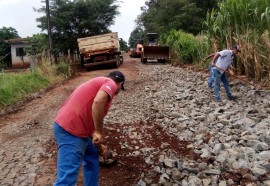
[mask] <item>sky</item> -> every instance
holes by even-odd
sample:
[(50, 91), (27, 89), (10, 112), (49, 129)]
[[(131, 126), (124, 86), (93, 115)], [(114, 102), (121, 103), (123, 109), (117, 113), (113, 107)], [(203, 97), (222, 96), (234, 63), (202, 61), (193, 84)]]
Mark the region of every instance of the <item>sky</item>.
[[(11, 27), (15, 28), (18, 32), (19, 36), (23, 38), (28, 36), (30, 37), (34, 34), (41, 33), (41, 29), (37, 27), (38, 24), (35, 19), (42, 16), (42, 14), (33, 11), (33, 7), (38, 9), (44, 5), (45, 7), (45, 3), (42, 3), (41, 0), (0, 0), (0, 28), (4, 27)], [(140, 6), (144, 6), (145, 0), (121, 0), (119, 11), (120, 15), (116, 17), (114, 25), (109, 28), (114, 32), (118, 32), (118, 37), (128, 42), (129, 37), (131, 32), (135, 29), (135, 20), (141, 12)]]

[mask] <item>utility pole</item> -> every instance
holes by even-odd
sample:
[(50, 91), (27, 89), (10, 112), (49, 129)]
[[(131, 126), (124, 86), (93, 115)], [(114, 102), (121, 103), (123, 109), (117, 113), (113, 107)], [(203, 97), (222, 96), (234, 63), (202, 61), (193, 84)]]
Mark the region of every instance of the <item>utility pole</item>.
[(49, 4), (49, 0), (46, 0), (46, 9), (47, 25), (48, 34), (49, 42), (49, 56), (51, 61), (52, 61), (51, 52), (52, 54), (53, 45), (52, 41), (51, 26), (50, 13)]

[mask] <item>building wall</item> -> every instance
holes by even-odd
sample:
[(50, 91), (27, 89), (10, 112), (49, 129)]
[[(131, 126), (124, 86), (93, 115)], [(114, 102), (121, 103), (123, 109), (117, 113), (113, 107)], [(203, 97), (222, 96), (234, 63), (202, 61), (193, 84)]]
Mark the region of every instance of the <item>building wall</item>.
[(28, 68), (30, 66), (30, 62), (29, 57), (25, 55), (22, 57), (23, 56), (18, 56), (18, 48), (23, 48), (24, 51), (26, 46), (27, 47), (29, 45), (25, 44), (11, 44), (11, 52), (12, 64), (12, 68)]

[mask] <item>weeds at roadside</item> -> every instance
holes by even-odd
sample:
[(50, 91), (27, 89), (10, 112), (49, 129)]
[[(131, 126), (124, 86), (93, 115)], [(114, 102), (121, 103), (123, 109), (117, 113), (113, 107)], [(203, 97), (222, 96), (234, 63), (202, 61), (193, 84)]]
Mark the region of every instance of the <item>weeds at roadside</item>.
[(62, 62), (57, 65), (51, 64), (49, 60), (46, 60), (39, 64), (38, 64), (36, 68), (32, 71), (28, 70), (28, 71), (12, 73), (0, 72), (0, 110), (7, 106), (14, 104), (23, 99), (29, 95), (49, 86), (50, 85), (55, 83), (61, 81), (70, 76), (69, 69), (69, 64)]

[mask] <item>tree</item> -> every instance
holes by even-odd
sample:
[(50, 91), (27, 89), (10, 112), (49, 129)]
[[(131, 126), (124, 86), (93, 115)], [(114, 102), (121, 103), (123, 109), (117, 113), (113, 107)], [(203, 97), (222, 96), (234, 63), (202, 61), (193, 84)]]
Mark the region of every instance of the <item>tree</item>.
[(29, 45), (30, 46), (26, 47), (26, 51), (28, 55), (30, 55), (34, 56), (38, 54), (47, 49), (48, 45), (48, 36), (46, 34), (40, 33), (42, 34), (35, 34), (31, 37), (27, 38), (27, 42)]
[(2, 27), (0, 30), (0, 56), (4, 56), (9, 53), (10, 53), (10, 46), (4, 42), (5, 40), (17, 38), (19, 37), (18, 33), (15, 28), (11, 27)]
[(129, 45), (131, 49), (135, 44), (135, 40), (140, 39), (144, 40), (144, 42), (145, 42), (147, 38), (146, 36), (146, 32), (139, 26), (137, 26), (131, 33), (129, 39)]
[[(52, 37), (54, 45), (53, 47), (63, 51), (67, 51), (68, 49), (75, 50), (77, 49), (77, 38), (87, 37), (95, 35), (108, 33), (111, 31), (108, 29), (114, 22), (115, 17), (119, 14), (117, 0), (50, 0), (51, 28), (52, 26)], [(40, 27), (43, 31), (48, 29), (47, 28), (46, 16), (42, 16), (37, 19), (39, 23), (38, 27)], [(45, 6), (36, 11), (45, 13), (46, 11)]]
[(213, 1), (207, 0), (203, 1), (199, 0), (147, 0), (145, 5), (142, 9), (142, 13), (137, 20), (137, 25), (141, 25), (147, 32), (151, 32), (166, 33), (173, 29), (180, 30), (191, 33), (196, 34), (203, 30), (203, 22), (206, 17), (207, 10), (214, 8), (217, 4), (217, 0)]
[(127, 42), (122, 39), (120, 39), (119, 42), (120, 46), (120, 50), (123, 51), (127, 52), (128, 51), (128, 47)]
[(11, 55), (7, 55), (11, 53), (11, 48), (9, 44), (5, 43), (5, 40), (17, 38), (19, 38), (19, 37), (18, 33), (16, 29), (12, 27), (3, 27), (1, 28), (0, 29), (0, 63), (4, 63), (2, 62), (8, 63), (8, 66), (10, 66), (11, 60)]

